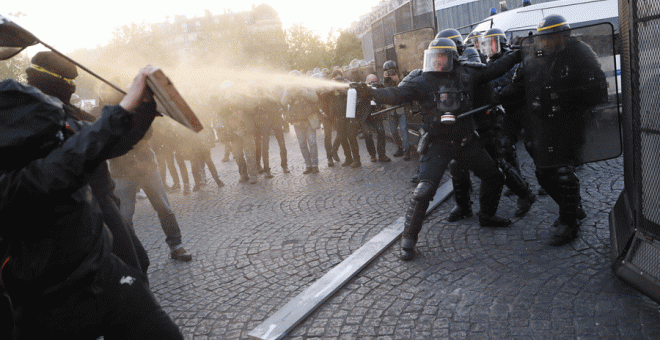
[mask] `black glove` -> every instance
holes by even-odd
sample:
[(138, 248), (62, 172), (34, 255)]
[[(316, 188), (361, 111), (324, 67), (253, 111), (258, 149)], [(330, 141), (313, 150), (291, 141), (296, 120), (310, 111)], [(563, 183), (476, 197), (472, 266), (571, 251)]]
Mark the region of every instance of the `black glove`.
[(357, 98), (361, 100), (370, 100), (373, 96), (373, 88), (365, 83), (363, 82), (353, 82), (349, 84), (349, 87), (352, 88), (356, 89), (357, 93)]
[(489, 87), (490, 96), (490, 100), (492, 104), (500, 104), (501, 102), (501, 95), (500, 95), (503, 88), (500, 86), (496, 84), (491, 83)]

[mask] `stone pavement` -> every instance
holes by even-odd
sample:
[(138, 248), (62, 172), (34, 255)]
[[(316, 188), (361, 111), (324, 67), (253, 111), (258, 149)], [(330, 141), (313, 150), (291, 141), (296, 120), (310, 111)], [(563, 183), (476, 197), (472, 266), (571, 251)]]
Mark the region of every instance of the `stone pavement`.
[[(658, 305), (615, 277), (610, 268), (608, 214), (623, 187), (622, 158), (586, 165), (579, 169), (584, 207), (588, 214), (577, 241), (559, 248), (546, 245), (558, 208), (549, 196), (542, 196), (526, 217), (517, 218), (509, 229), (480, 228), (476, 217), (454, 223), (445, 221), (454, 201), (450, 198), (427, 217), (414, 261), (405, 263), (398, 259), (398, 245), (391, 247), (285, 337), (289, 339), (538, 339), (660, 339), (660, 313)], [(151, 258), (150, 281), (155, 295), (188, 339), (248, 339), (248, 333), (320, 277), (404, 214), (413, 186), (408, 182), (417, 164), (393, 158), (393, 163), (371, 163), (361, 139), (362, 168), (327, 167), (322, 142), (322, 131), (318, 130), (320, 174), (303, 175), (304, 166), (294, 132), (285, 134), (292, 172), (284, 175), (278, 166), (273, 166), (274, 179), (259, 178), (258, 184), (239, 184), (235, 162), (221, 163), (223, 146), (211, 150), (225, 187), (217, 190), (207, 170), (208, 184), (202, 191), (187, 195), (177, 192), (168, 195), (183, 232), (184, 244), (195, 257), (189, 264), (170, 260), (158, 220), (148, 201), (139, 199), (134, 220), (137, 232)], [(524, 176), (538, 188), (530, 158), (520, 150)], [(502, 197), (499, 214), (513, 218), (515, 198)], [(272, 165), (279, 165), (278, 145), (272, 137), (270, 158)], [(475, 177), (473, 201), (478, 202), (478, 181)], [(396, 149), (388, 142), (388, 155)]]

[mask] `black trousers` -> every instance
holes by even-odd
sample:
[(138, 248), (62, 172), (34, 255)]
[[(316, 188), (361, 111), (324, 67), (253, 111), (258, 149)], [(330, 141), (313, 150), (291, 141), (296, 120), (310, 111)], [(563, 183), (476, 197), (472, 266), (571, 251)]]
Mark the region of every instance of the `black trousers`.
[(92, 293), (85, 286), (78, 289), (64, 289), (16, 307), (15, 316), (14, 339), (96, 339), (102, 335), (106, 340), (119, 339), (129, 340), (148, 339), (183, 339), (182, 333), (160, 306), (147, 284), (146, 277), (138, 270), (127, 265), (111, 254), (100, 266), (93, 283), (102, 289), (100, 293)]
[(504, 176), (495, 162), (478, 142), (476, 135), (462, 145), (460, 140), (453, 143), (445, 141), (432, 141), (429, 150), (420, 158), (419, 176), (420, 182), (425, 181), (433, 184), (435, 192), (444, 173), (447, 169), (449, 162), (454, 158), (457, 162), (457, 166), (461, 169), (466, 169), (470, 170), (478, 177), (482, 180), (480, 194), (480, 211), (488, 216), (494, 215), (496, 211), (503, 184)]

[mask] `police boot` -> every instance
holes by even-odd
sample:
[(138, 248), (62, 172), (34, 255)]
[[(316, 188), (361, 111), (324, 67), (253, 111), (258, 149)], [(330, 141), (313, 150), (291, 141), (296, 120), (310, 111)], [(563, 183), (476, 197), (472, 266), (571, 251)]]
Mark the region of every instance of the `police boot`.
[(421, 231), (423, 221), (430, 201), (435, 193), (434, 185), (430, 182), (422, 181), (418, 185), (413, 192), (413, 196), (408, 207), (405, 218), (404, 229), (402, 235), (400, 257), (403, 261), (409, 261), (413, 259), (414, 255), (414, 247), (417, 241), (419, 232)]
[(392, 155), (395, 157), (400, 157), (404, 155), (404, 149), (402, 147), (398, 147), (398, 150)]
[(470, 199), (470, 190), (472, 185), (469, 172), (460, 170), (455, 168), (456, 164), (450, 164), (450, 172), (452, 176), (452, 182), (454, 190), (454, 196), (456, 205), (452, 210), (447, 220), (449, 222), (453, 222), (473, 216), (473, 213), (471, 207), (472, 203)]
[(521, 217), (527, 214), (531, 208), (532, 204), (537, 201), (536, 200), (536, 195), (532, 194), (530, 194), (530, 195), (524, 198), (519, 197), (517, 201), (517, 210), (513, 213), (517, 217)]
[(552, 246), (561, 246), (569, 243), (573, 241), (578, 236), (579, 228), (579, 224), (577, 220), (573, 218), (564, 219), (560, 217), (559, 222), (555, 228), (551, 239), (548, 244)]
[(510, 219), (498, 217), (496, 213), (499, 202), (504, 180), (504, 176), (498, 168), (497, 174), (493, 174), (493, 177), (489, 178), (482, 178), (480, 193), (480, 201), (479, 224), (483, 227), (504, 227), (508, 226), (512, 223)]

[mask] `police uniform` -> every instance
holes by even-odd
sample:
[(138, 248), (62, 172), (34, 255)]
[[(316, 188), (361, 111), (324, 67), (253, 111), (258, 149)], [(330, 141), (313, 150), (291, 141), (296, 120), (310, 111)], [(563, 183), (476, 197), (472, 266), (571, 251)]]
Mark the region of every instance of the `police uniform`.
[[(478, 137), (475, 132), (475, 124), (473, 118), (457, 119), (455, 124), (448, 125), (441, 122), (441, 115), (450, 112), (456, 116), (473, 108), (474, 93), (476, 86), (501, 76), (520, 60), (519, 54), (511, 54), (488, 66), (471, 65), (458, 61), (455, 43), (447, 38), (433, 40), (425, 52), (425, 71), (419, 70), (414, 71), (395, 88), (376, 89), (372, 91), (374, 100), (378, 103), (396, 105), (412, 101), (419, 101), (425, 113), (424, 123), (429, 143), (427, 149), (422, 151), (420, 162), (419, 183), (415, 189), (407, 211), (401, 246), (403, 260), (410, 260), (413, 256), (413, 249), (422, 226), (422, 222), (429, 204), (450, 161), (455, 159), (482, 179), (480, 198), (480, 224), (484, 226), (505, 226), (510, 224), (511, 220), (499, 218), (495, 215), (504, 181), (504, 176), (495, 162), (478, 142)], [(434, 53), (447, 53), (444, 58), (450, 58), (452, 66), (434, 65)]]
[[(518, 207), (514, 214), (519, 217), (525, 215), (530, 209), (536, 197), (531, 191), (529, 185), (522, 176), (519, 170), (514, 140), (506, 135), (502, 129), (502, 122), (508, 119), (500, 107), (496, 107), (488, 112), (474, 114), (477, 125), (477, 130), (481, 138), (482, 143), (490, 155), (496, 162), (505, 175), (505, 185), (518, 196)], [(448, 221), (453, 222), (472, 215), (470, 196), (471, 183), (469, 173), (465, 167), (461, 167), (459, 163), (452, 161), (449, 167), (454, 189), (454, 195), (456, 206), (449, 215)], [(483, 42), (488, 53), (490, 63), (494, 62), (509, 53), (514, 53), (506, 47), (507, 41), (503, 32), (499, 29), (493, 28), (486, 32)], [(491, 83), (500, 81), (513, 73), (514, 67), (503, 76), (491, 82), (486, 86), (480, 87), (476, 106), (480, 106), (488, 103)]]
[[(578, 114), (593, 100), (598, 101), (607, 92), (603, 93), (600, 84), (607, 84), (595, 54), (588, 45), (566, 36), (564, 48), (554, 52), (556, 56), (548, 59), (554, 61), (548, 66), (550, 79), (543, 79), (548, 83), (542, 88), (553, 93), (542, 97), (540, 107), (545, 113), (557, 109)], [(576, 152), (579, 145), (561, 145), (561, 138), (555, 148), (561, 152), (565, 161), (563, 165), (537, 167), (536, 176), (539, 183), (559, 206), (559, 217), (555, 222), (553, 235), (550, 244), (557, 246), (568, 243), (577, 237), (579, 229), (578, 221), (587, 216), (581, 206), (579, 180), (575, 172), (575, 166), (580, 165), (580, 158)], [(550, 15), (541, 21), (537, 29), (537, 33), (547, 33), (558, 32), (570, 28), (565, 18), (559, 15)], [(510, 85), (503, 88), (499, 95), (504, 100), (521, 96), (525, 89), (521, 81), (523, 72), (519, 70)], [(522, 122), (527, 123), (525, 146), (536, 163), (542, 151), (535, 148), (533, 127), (529, 123), (530, 116)], [(591, 93), (574, 87), (587, 82), (586, 88), (593, 88), (595, 92)], [(582, 131), (579, 127), (571, 126), (571, 130)], [(570, 143), (581, 144), (572, 138)], [(579, 119), (571, 122), (579, 123)]]

